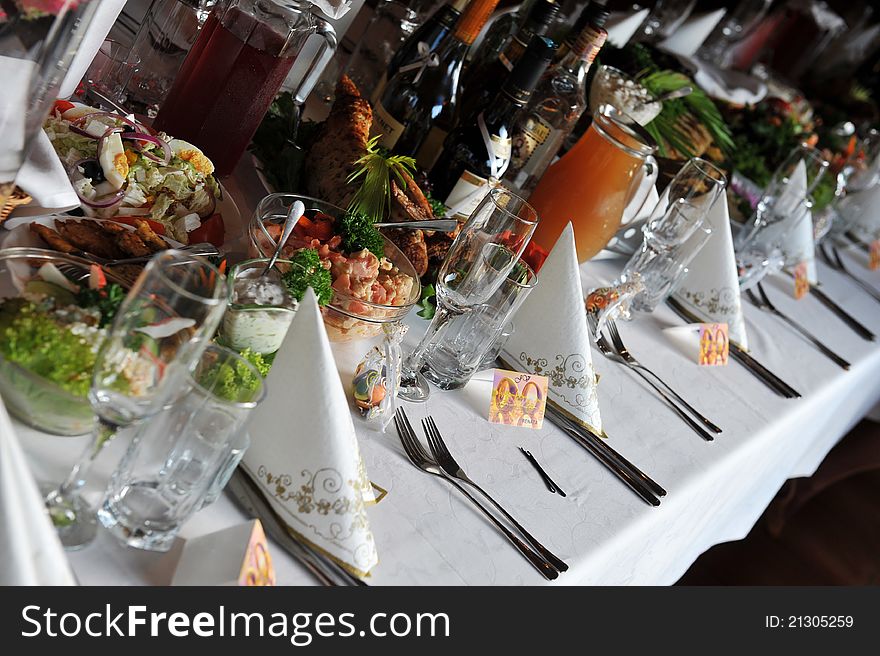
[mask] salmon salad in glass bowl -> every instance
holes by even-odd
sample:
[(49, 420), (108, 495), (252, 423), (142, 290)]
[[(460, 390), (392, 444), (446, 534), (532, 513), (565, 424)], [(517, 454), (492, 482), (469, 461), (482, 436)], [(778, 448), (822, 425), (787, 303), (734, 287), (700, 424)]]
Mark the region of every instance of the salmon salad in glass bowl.
[(287, 276), (295, 294), (297, 285), (313, 287), (321, 307), (329, 340), (339, 342), (374, 337), (382, 332), (382, 324), (401, 320), (419, 300), (421, 292), (418, 276), (411, 262), (392, 242), (376, 230), (369, 221), (323, 201), (301, 195), (277, 193), (265, 197), (257, 207), (249, 229), (252, 257), (270, 257), (274, 252), (290, 207), (297, 201), (301, 201), (307, 209), (281, 250), (281, 257), (294, 263), (292, 270), (320, 262), (320, 267), (329, 273), (323, 284), (319, 278), (307, 280), (300, 276)]

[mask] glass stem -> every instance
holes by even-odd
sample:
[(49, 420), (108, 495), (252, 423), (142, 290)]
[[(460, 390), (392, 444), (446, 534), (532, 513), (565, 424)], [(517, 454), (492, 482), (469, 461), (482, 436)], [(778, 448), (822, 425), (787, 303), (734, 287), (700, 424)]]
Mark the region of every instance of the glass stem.
[(99, 419), (93, 431), (91, 441), (60, 487), (58, 491), (61, 496), (65, 496), (79, 489), (84, 485), (86, 476), (94, 460), (104, 447), (116, 434), (119, 427)]
[(450, 313), (442, 304), (438, 302), (433, 320), (419, 343), (413, 350), (404, 360), (402, 364), (402, 379), (409, 379), (415, 378), (422, 368), (425, 356), (434, 340), (436, 340), (448, 324), (451, 317)]

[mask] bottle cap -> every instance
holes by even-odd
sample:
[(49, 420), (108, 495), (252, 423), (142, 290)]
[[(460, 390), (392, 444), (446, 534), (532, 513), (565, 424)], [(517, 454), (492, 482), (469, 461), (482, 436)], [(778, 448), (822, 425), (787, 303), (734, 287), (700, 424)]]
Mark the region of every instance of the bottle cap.
[(542, 26), (548, 26), (552, 24), (560, 10), (560, 5), (554, 0), (538, 0), (532, 7), (526, 19), (526, 24), (534, 24)]
[(581, 13), (573, 29), (574, 35), (577, 35), (590, 24), (596, 28), (603, 28), (611, 14), (604, 5), (594, 1), (588, 4)]

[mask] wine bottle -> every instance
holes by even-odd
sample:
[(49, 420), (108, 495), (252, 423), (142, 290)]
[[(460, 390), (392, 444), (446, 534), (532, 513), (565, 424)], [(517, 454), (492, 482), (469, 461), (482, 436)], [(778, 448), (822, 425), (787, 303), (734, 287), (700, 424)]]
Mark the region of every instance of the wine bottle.
[(463, 77), (461, 92), (461, 101), (458, 107), (459, 117), (474, 114), (484, 107), (497, 94), (510, 71), (524, 53), (533, 36), (537, 35), (542, 36), (546, 35), (553, 23), (560, 9), (560, 5), (554, 0), (536, 0), (528, 13), (524, 22), (500, 54), (494, 60), (481, 65), (474, 62), (468, 67)]
[(526, 109), (522, 114), (513, 138), (512, 160), (503, 180), (525, 197), (531, 193), (587, 107), (586, 77), (593, 60), (606, 41), (607, 33), (603, 27), (609, 15), (607, 10), (601, 5), (592, 2), (584, 11), (580, 22), (584, 26), (577, 38), (570, 46), (566, 56), (552, 65), (534, 92)]
[(448, 215), (463, 219), (470, 215), (488, 191), (502, 176), (511, 156), (511, 135), (518, 115), (526, 105), (535, 87), (552, 59), (556, 43), (545, 37), (535, 36), (530, 42), (525, 53), (507, 77), (500, 91), (484, 110), (465, 118), (449, 135), (445, 141), (441, 155), (429, 176), (434, 196), (442, 200), (449, 209)]
[(538, 0), (524, 0), (517, 8), (501, 12), (490, 24), (486, 33), (477, 48), (469, 54), (469, 62), (467, 66), (481, 68), (495, 60), (508, 44), (516, 32), (523, 24), (531, 8)]
[(419, 57), (419, 43), (426, 44), (421, 47), (433, 52), (442, 41), (453, 29), (470, 0), (452, 0), (442, 6), (408, 37), (392, 57), (385, 73), (371, 95), (371, 102), (374, 106), (380, 99), (388, 80), (392, 78), (402, 66), (416, 61)]
[(472, 0), (457, 23), (455, 30), (443, 39), (436, 50), (414, 62), (402, 67), (389, 81), (374, 109), (373, 135), (381, 135), (378, 144), (400, 155), (415, 156), (420, 167), (429, 171), (441, 149), (446, 135), (453, 126), (461, 68), (468, 49), (500, 0)]

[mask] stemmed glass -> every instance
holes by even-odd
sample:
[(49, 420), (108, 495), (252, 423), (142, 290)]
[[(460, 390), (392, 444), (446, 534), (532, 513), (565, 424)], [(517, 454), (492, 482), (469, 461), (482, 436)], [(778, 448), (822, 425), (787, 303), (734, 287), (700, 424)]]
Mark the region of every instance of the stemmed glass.
[(426, 353), (442, 335), (451, 319), (487, 302), (494, 293), (505, 281), (529, 242), (538, 222), (537, 212), (526, 201), (503, 188), (496, 188), (491, 190), (470, 216), (451, 246), (441, 267), (435, 284), (437, 301), (436, 313), (427, 331), (415, 349), (404, 359), (402, 366), (401, 387), (398, 396), (409, 401), (426, 401), (429, 395), (428, 385), (421, 373)]
[(753, 30), (764, 17), (772, 4), (772, 0), (740, 0), (733, 9), (729, 9), (719, 24), (706, 40), (704, 44), (697, 52), (697, 57), (725, 69), (729, 67), (733, 52), (733, 46), (750, 34)]
[(711, 205), (705, 209), (684, 199), (678, 199), (668, 207), (662, 218), (650, 221), (643, 228), (644, 237), (642, 247), (628, 260), (618, 280), (622, 284), (638, 279), (641, 284), (630, 302), (633, 310), (649, 313), (676, 288), (687, 272), (687, 266), (708, 241), (712, 232), (711, 227), (706, 225), (705, 218)]
[(96, 529), (95, 513), (79, 493), (93, 460), (119, 430), (156, 414), (174, 400), (175, 395), (186, 389), (185, 381), (190, 369), (197, 362), (217, 327), (225, 307), (227, 292), (225, 279), (217, 269), (204, 259), (175, 250), (167, 250), (153, 257), (138, 278), (118, 310), (97, 355), (89, 397), (90, 402), (97, 419), (90, 444), (61, 485), (46, 490), (45, 504), (65, 548), (81, 548), (95, 537)]
[(652, 312), (660, 301), (672, 293), (687, 271), (687, 266), (708, 241), (712, 231), (706, 223), (706, 219), (715, 202), (722, 198), (727, 182), (725, 174), (716, 166), (702, 158), (694, 157), (681, 167), (663, 193), (664, 202), (659, 203), (643, 227), (643, 241), (641, 247), (631, 256), (614, 285), (620, 301), (609, 305), (599, 312), (598, 323), (599, 329), (611, 318), (631, 319), (627, 308), (646, 313)]
[(804, 211), (809, 212), (812, 206), (810, 195), (816, 187), (830, 164), (817, 149), (805, 143), (794, 148), (775, 172), (757, 205), (754, 215), (748, 225), (744, 226), (735, 240), (735, 249), (741, 289), (746, 290), (758, 283), (768, 274), (781, 268), (783, 264), (781, 249), (785, 240), (803, 216)]

